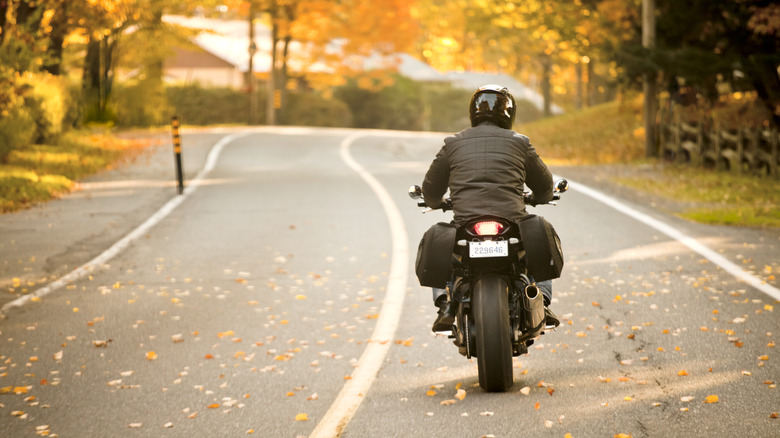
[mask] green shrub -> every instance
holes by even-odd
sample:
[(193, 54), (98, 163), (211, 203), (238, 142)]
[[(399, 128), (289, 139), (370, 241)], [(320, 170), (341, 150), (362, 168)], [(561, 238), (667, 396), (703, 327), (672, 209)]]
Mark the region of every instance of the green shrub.
[(319, 94), (311, 91), (293, 92), (288, 93), (287, 100), (283, 105), (282, 114), (282, 123), (287, 125), (315, 126), (320, 127), (349, 127), (352, 123), (352, 115), (348, 106), (343, 102), (337, 99), (326, 99)]
[(453, 88), (449, 83), (435, 84), (424, 85), (425, 90), (429, 107), (429, 122), (427, 128), (432, 131), (439, 132), (457, 132), (470, 126), (470, 122), (468, 114), (468, 106), (472, 93), (471, 91), (457, 88)]
[(21, 106), (3, 112), (2, 116), (0, 116), (0, 162), (6, 162), (9, 155), (15, 150), (24, 148), (31, 144), (36, 134), (36, 124), (28, 109)]
[(36, 130), (34, 141), (39, 144), (56, 141), (63, 132), (67, 112), (70, 107), (70, 95), (65, 79), (46, 73), (25, 73), (17, 80), (18, 84), (26, 90), (24, 101), (30, 115), (35, 122)]
[(423, 126), (422, 113), (424, 106), (422, 94), (422, 85), (404, 77), (396, 75), (394, 84), (377, 91), (368, 90), (360, 87), (357, 80), (352, 80), (336, 90), (335, 96), (347, 104), (353, 116), (353, 127), (358, 128), (392, 129), (407, 130), (421, 130)]
[[(234, 89), (223, 87), (206, 88), (196, 84), (189, 85), (167, 86), (166, 94), (171, 107), (172, 115), (177, 115), (182, 123), (193, 125), (231, 124), (246, 124), (248, 120), (249, 102), (247, 94)], [(259, 91), (258, 103), (259, 109), (258, 120), (264, 120), (264, 91)]]
[(120, 84), (116, 84), (113, 89), (113, 109), (116, 115), (116, 125), (122, 127), (144, 127), (168, 124), (173, 113), (164, 89), (160, 80), (147, 79)]

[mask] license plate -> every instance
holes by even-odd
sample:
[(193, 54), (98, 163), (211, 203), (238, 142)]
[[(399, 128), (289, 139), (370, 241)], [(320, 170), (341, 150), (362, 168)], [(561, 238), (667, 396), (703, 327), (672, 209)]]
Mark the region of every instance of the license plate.
[(509, 255), (508, 246), (508, 241), (503, 240), (501, 241), (489, 241), (469, 242), (469, 256), (472, 258), (507, 257)]

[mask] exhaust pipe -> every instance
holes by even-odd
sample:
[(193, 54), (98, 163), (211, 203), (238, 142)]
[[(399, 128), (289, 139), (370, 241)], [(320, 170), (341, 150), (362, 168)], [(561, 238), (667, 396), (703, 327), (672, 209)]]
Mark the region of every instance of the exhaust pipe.
[(530, 285), (525, 288), (523, 296), (523, 309), (524, 331), (526, 336), (534, 337), (539, 335), (544, 328), (545, 323), (544, 302), (542, 293), (536, 285)]

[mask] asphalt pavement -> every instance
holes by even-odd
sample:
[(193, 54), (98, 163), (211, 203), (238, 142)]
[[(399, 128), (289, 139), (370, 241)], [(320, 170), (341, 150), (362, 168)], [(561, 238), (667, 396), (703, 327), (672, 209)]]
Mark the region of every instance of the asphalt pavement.
[[(141, 223), (177, 194), (173, 148), (170, 136), (166, 134), (149, 134), (157, 142), (132, 160), (79, 181), (76, 189), (58, 199), (18, 212), (0, 215), (0, 308), (16, 299), (47, 285), (99, 255)], [(747, 269), (777, 287), (780, 283), (780, 275), (772, 275), (780, 271), (780, 230), (714, 226), (697, 226), (664, 214), (667, 219), (690, 229), (691, 234), (704, 236), (708, 239), (729, 242), (720, 249)], [(682, 208), (680, 203), (651, 196), (613, 183), (610, 178), (616, 175), (626, 176), (638, 170), (634, 166), (575, 166), (552, 169), (558, 174), (598, 189), (607, 194), (641, 203), (651, 209), (668, 211)], [(185, 181), (191, 180), (202, 168), (209, 150), (219, 140), (234, 129), (218, 129), (191, 135), (183, 134), (183, 164)], [(658, 175), (657, 169), (646, 166), (639, 172)]]
[[(17, 212), (0, 215), (0, 308), (24, 295), (43, 287), (96, 257), (144, 221), (177, 194), (176, 172), (171, 136), (163, 134), (148, 134), (155, 142), (132, 160), (79, 181), (74, 190), (58, 199)], [(217, 140), (227, 134), (218, 131), (212, 134), (183, 135), (183, 165), (185, 180), (191, 180), (203, 166), (208, 152)]]
[[(172, 146), (165, 137), (134, 161), (81, 182), (79, 189), (58, 200), (0, 218), (0, 304), (6, 308), (0, 327), (0, 432), (64, 436), (209, 436), (301, 436), (311, 434), (352, 374), (378, 320), (394, 253), (381, 203), (338, 153), (355, 130), (258, 129), (228, 145), (204, 184), (175, 211), (97, 272), (41, 299), (17, 308), (9, 305), (88, 263), (176, 198)], [(476, 384), (476, 364), (459, 356), (450, 342), (429, 332), (434, 313), (428, 292), (416, 286), (411, 261), (401, 321), (377, 377), (343, 436), (612, 436), (623, 433), (635, 436), (770, 436), (776, 425), (769, 414), (780, 411), (776, 389), (777, 303), (665, 235), (574, 189), (555, 207), (541, 207), (534, 211), (550, 219), (563, 239), (567, 262), (562, 279), (556, 280), (553, 306), (565, 324), (539, 340), (528, 355), (515, 359), (515, 387), (505, 394), (485, 394)], [(780, 233), (773, 230), (702, 226), (661, 213), (662, 202), (610, 184), (608, 177), (627, 170), (619, 167), (553, 168), (576, 184), (588, 185), (702, 243), (755, 277), (777, 288), (780, 265)], [(446, 214), (421, 215), (405, 193), (407, 185), (418, 182), (438, 147), (438, 139), (366, 132), (350, 146), (353, 159), (386, 190), (400, 210), (410, 249), (432, 222), (448, 219)], [(186, 180), (191, 181), (207, 162), (208, 154), (230, 131), (185, 133), (182, 139)]]

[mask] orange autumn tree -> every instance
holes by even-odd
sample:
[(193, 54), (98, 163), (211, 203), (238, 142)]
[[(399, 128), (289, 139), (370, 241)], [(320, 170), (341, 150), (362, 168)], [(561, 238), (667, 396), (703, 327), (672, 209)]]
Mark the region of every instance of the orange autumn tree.
[[(415, 0), (253, 0), (241, 2), (238, 6), (242, 11), (259, 11), (258, 16), (270, 25), (272, 37), (272, 79), (275, 89), (282, 93), (289, 87), (293, 87), (297, 82), (289, 79), (294, 76), (311, 87), (324, 90), (344, 83), (347, 78), (361, 73), (364, 59), (374, 54), (389, 55), (410, 51), (419, 36), (419, 24), (413, 13)], [(389, 83), (387, 74), (374, 72), (367, 75), (371, 80), (362, 82), (368, 87), (380, 87)]]

